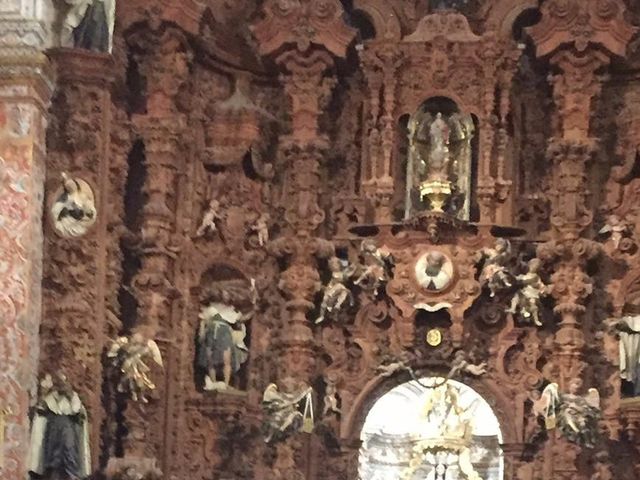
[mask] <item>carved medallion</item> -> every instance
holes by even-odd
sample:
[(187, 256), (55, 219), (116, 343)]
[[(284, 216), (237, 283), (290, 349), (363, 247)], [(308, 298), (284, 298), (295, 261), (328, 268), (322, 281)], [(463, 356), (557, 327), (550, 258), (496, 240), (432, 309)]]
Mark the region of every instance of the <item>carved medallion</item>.
[(426, 342), (429, 346), (434, 347), (435, 347), (439, 346), (442, 342), (442, 334), (440, 330), (436, 328), (437, 329), (432, 329), (427, 332), (426, 338)]
[(417, 261), (415, 267), (415, 274), (417, 282), (425, 289), (431, 292), (441, 292), (451, 285), (454, 274), (454, 269), (452, 261), (447, 255), (440, 251), (434, 250), (424, 253)]

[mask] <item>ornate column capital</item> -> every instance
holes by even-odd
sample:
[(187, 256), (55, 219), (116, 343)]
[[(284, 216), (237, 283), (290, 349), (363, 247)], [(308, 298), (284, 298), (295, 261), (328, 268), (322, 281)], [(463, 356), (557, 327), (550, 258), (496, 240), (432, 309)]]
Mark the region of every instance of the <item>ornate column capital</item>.
[(637, 30), (624, 18), (625, 6), (622, 0), (551, 0), (543, 3), (541, 7), (542, 19), (539, 23), (529, 28), (528, 32), (536, 46), (536, 52), (539, 57), (548, 55), (562, 47), (571, 46), (580, 54), (586, 51), (590, 45), (600, 47), (614, 55), (625, 56), (627, 45)]
[(281, 49), (293, 46), (301, 52), (307, 52), (313, 45), (322, 47), (335, 56), (345, 58), (348, 46), (355, 37), (356, 31), (344, 22), (344, 11), (340, 0), (268, 0), (263, 7), (264, 18), (252, 26), (252, 30), (259, 43), (259, 54), (264, 55), (271, 55)]

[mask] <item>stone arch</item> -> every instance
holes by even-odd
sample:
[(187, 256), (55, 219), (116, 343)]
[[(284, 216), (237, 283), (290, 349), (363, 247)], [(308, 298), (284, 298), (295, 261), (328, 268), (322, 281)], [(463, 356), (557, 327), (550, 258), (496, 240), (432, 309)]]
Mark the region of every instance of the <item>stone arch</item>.
[[(342, 422), (340, 434), (341, 438), (350, 444), (357, 443), (368, 413), (374, 404), (387, 393), (397, 386), (412, 380), (406, 371), (387, 378), (379, 375), (369, 381), (355, 398), (350, 410), (346, 414)], [(480, 378), (465, 380), (464, 383), (475, 391), (486, 400), (493, 410), (499, 422), (503, 438), (505, 444), (519, 443), (517, 421), (513, 413), (513, 399), (509, 399), (499, 387), (498, 382), (489, 376)]]
[(513, 25), (521, 14), (530, 9), (537, 9), (539, 1), (535, 0), (520, 0), (515, 2), (512, 0), (498, 0), (489, 13), (486, 24), (488, 29), (496, 31), (500, 38), (511, 39)]
[(388, 0), (354, 0), (354, 10), (359, 10), (370, 19), (374, 27), (376, 34), (375, 40), (380, 41), (397, 41), (401, 39), (401, 27), (399, 18)]

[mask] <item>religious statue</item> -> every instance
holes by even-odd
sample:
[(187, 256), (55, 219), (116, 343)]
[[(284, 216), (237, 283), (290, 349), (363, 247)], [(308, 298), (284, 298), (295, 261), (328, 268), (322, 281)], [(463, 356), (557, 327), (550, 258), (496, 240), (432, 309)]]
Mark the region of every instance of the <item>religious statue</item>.
[[(238, 373), (241, 367), (248, 359), (248, 349), (245, 342), (247, 332), (245, 323), (251, 315), (244, 315), (233, 306), (225, 303), (213, 302), (203, 307), (199, 316), (200, 324), (197, 340), (199, 349), (197, 357), (197, 365), (206, 372), (204, 391), (222, 391), (231, 388), (231, 382), (234, 375)], [(222, 381), (217, 380), (220, 373), (222, 374)]]
[(528, 270), (525, 274), (517, 275), (516, 280), (520, 287), (513, 296), (510, 307), (505, 312), (517, 315), (528, 322), (532, 321), (537, 326), (542, 326), (539, 316), (540, 306), (540, 298), (548, 293), (548, 288), (542, 281), (538, 273), (541, 266), (541, 260), (534, 258), (528, 262)]
[(220, 202), (213, 198), (209, 203), (208, 208), (203, 217), (201, 224), (196, 233), (196, 237), (202, 237), (206, 235), (215, 233), (219, 231), (219, 227), (218, 222), (222, 221), (224, 217), (220, 212)]
[(620, 373), (622, 380), (628, 382), (633, 385), (633, 396), (640, 396), (640, 316), (626, 316), (613, 324), (619, 335)]
[[(299, 431), (304, 431), (310, 433), (309, 428), (314, 426), (304, 424), (313, 418), (312, 394), (313, 390), (310, 386), (291, 393), (281, 392), (276, 384), (270, 384), (265, 390), (263, 396), (262, 405), (265, 416), (264, 431), (265, 429), (265, 443), (271, 443), (283, 439), (294, 432)], [(304, 413), (300, 412), (301, 404), (304, 400)]]
[(115, 19), (116, 0), (64, 0), (69, 7), (62, 22), (61, 43), (63, 47), (69, 47), (111, 53), (113, 44), (113, 38)]
[(592, 449), (596, 444), (598, 432), (598, 424), (601, 412), (600, 407), (600, 397), (598, 391), (593, 388), (589, 389), (588, 394), (584, 396), (577, 394), (582, 385), (582, 380), (575, 377), (570, 383), (568, 393), (560, 393), (557, 383), (550, 383), (543, 391), (539, 399), (534, 402), (533, 412), (536, 416), (544, 418), (547, 431), (558, 428), (562, 435), (571, 442)]
[(322, 323), (325, 319), (327, 315), (334, 316), (340, 311), (345, 301), (349, 300), (350, 305), (353, 305), (353, 296), (345, 284), (352, 276), (355, 272), (354, 268), (350, 267), (347, 262), (336, 257), (331, 257), (328, 262), (329, 268), (331, 272), (331, 279), (324, 289), (323, 297), (320, 309), (320, 313), (315, 322), (317, 324)]
[(459, 349), (455, 354), (448, 374), (446, 378), (448, 379), (452, 379), (463, 373), (466, 373), (475, 376), (483, 376), (487, 371), (487, 365), (485, 361), (479, 364), (474, 364), (469, 361), (467, 352)]
[(376, 372), (381, 376), (387, 378), (393, 376), (396, 372), (405, 371), (412, 372), (411, 367), (402, 359), (395, 359), (397, 360), (392, 360), (388, 363), (384, 363), (380, 365), (376, 368)]
[(497, 238), (494, 248), (485, 248), (480, 251), (479, 256), (479, 261), (484, 261), (480, 274), (480, 281), (483, 286), (487, 286), (490, 291), (490, 296), (494, 297), (499, 291), (512, 286), (512, 275), (509, 271), (507, 266), (511, 258), (511, 247), (509, 241), (501, 238)]
[(93, 191), (89, 185), (83, 180), (70, 177), (66, 172), (61, 173), (62, 183), (62, 187), (61, 192), (54, 202), (51, 208), (51, 217), (55, 228), (63, 237), (78, 237), (86, 234), (89, 228), (95, 223), (97, 216)]
[(251, 232), (254, 232), (257, 236), (258, 242), (259, 247), (264, 247), (269, 240), (269, 227), (270, 215), (267, 213), (261, 213), (254, 223), (249, 227)]
[(426, 201), (425, 208), (438, 213), (448, 213), (467, 220), (470, 212), (469, 194), (471, 187), (471, 167), (472, 151), (471, 140), (473, 136), (474, 126), (471, 116), (457, 112), (445, 114), (440, 111), (433, 111), (423, 105), (410, 119), (408, 125), (408, 139), (409, 145), (407, 167), (407, 178), (405, 198), (405, 219), (409, 219), (415, 203), (420, 204)]
[(620, 246), (622, 239), (630, 234), (630, 227), (617, 216), (612, 214), (608, 216), (606, 223), (599, 231), (599, 235), (607, 236), (612, 243), (615, 250), (617, 250)]
[(417, 261), (415, 271), (417, 281), (422, 287), (431, 292), (439, 292), (447, 288), (451, 283), (453, 278), (454, 270), (453, 264), (447, 255), (439, 251), (434, 250), (426, 253)]
[(388, 281), (390, 277), (390, 271), (393, 265), (393, 259), (390, 253), (382, 249), (378, 248), (373, 240), (363, 240), (360, 251), (363, 263), (360, 274), (353, 284), (360, 286), (374, 295), (378, 294), (380, 287)]
[(163, 364), (161, 353), (157, 344), (153, 339), (146, 340), (141, 333), (135, 333), (129, 338), (125, 336), (120, 337), (113, 342), (107, 354), (108, 358), (112, 359), (112, 364), (119, 369), (121, 374), (117, 390), (122, 393), (129, 393), (134, 401), (140, 401), (148, 404), (148, 394), (157, 387), (149, 376), (151, 369), (147, 362), (152, 361), (162, 368)]
[(59, 373), (53, 376), (47, 374), (40, 383), (39, 399), (36, 405), (31, 428), (31, 437), (28, 464), (28, 471), (41, 476), (48, 475), (57, 475), (64, 478), (83, 479), (89, 476), (91, 470), (87, 413), (77, 393), (73, 389), (65, 375)]
[(331, 375), (329, 375), (326, 381), (325, 393), (324, 398), (323, 417), (325, 417), (331, 413), (334, 413), (339, 415), (341, 414), (341, 410), (338, 405), (338, 400), (337, 395), (338, 393), (335, 378)]

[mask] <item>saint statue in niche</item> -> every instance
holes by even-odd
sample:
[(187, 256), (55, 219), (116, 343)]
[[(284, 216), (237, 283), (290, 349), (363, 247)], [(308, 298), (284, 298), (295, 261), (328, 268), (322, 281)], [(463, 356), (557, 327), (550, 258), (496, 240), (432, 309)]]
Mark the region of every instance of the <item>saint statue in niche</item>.
[(64, 478), (81, 479), (88, 477), (90, 473), (90, 461), (87, 413), (77, 393), (72, 388), (65, 375), (59, 373), (54, 376), (46, 375), (40, 383), (40, 396), (35, 408), (35, 413), (32, 423), (28, 470), (38, 475), (60, 475)]
[(441, 101), (434, 103), (426, 102), (408, 121), (408, 148), (405, 218), (409, 218), (415, 210), (426, 210), (453, 215), (464, 220), (469, 220), (470, 208), (472, 150), (472, 141), (474, 133), (474, 124), (471, 116), (459, 113), (452, 101)]
[(57, 232), (64, 237), (77, 237), (85, 235), (91, 226), (96, 222), (97, 216), (93, 191), (87, 182), (79, 178), (70, 177), (66, 172), (61, 173), (61, 188), (55, 193), (55, 200), (51, 207), (50, 213), (53, 225)]
[(422, 255), (416, 263), (415, 270), (416, 279), (421, 286), (427, 290), (433, 292), (438, 292), (447, 288), (451, 283), (454, 273), (453, 263), (445, 254), (439, 251), (431, 251)]
[(61, 36), (61, 46), (111, 53), (115, 19), (116, 0), (64, 0), (70, 7), (63, 20)]
[[(206, 371), (204, 390), (209, 391), (221, 391), (230, 389), (233, 375), (237, 373), (248, 358), (248, 349), (245, 342), (247, 332), (245, 322), (250, 316), (244, 315), (233, 306), (218, 302), (212, 302), (202, 308), (200, 315), (200, 326), (198, 336), (198, 343), (199, 349), (197, 359), (197, 365)], [(217, 379), (222, 373), (222, 381)]]

